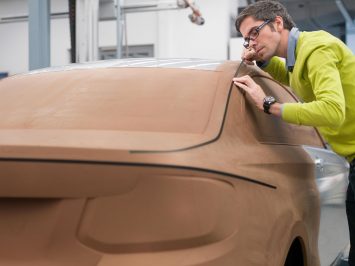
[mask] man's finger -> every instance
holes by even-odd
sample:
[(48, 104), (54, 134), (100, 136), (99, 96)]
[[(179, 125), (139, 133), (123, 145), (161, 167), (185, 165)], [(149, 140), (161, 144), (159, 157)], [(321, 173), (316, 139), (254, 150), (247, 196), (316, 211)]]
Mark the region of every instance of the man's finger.
[(249, 65), (254, 65), (254, 62), (246, 59), (244, 59), (244, 63), (245, 63)]
[(252, 83), (253, 81), (250, 77), (249, 75), (245, 75), (245, 76), (233, 78), (233, 81), (238, 81), (236, 82), (242, 83), (248, 85), (250, 85), (251, 81)]
[(234, 84), (245, 91), (248, 92), (250, 88), (246, 85), (243, 83), (236, 81), (235, 80)]

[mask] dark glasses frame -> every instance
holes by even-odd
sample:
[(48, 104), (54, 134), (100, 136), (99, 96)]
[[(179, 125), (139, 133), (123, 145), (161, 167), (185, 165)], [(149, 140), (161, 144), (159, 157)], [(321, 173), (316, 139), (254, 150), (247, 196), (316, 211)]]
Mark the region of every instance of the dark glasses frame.
[[(262, 24), (255, 28), (251, 30), (249, 36), (244, 39), (244, 40), (243, 46), (248, 49), (250, 40), (254, 41), (255, 40), (256, 40), (259, 35), (259, 33), (264, 26), (271, 22), (271, 20), (269, 19), (265, 21)], [(251, 36), (252, 35), (254, 36)]]

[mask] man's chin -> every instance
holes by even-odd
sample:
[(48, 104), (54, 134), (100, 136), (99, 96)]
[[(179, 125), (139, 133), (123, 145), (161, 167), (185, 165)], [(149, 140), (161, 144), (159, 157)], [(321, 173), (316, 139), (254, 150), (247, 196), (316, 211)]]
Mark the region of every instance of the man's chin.
[(272, 56), (268, 56), (268, 55), (264, 53), (260, 53), (259, 55), (258, 53), (258, 59), (259, 57), (258, 61), (264, 61), (265, 62), (270, 60)]

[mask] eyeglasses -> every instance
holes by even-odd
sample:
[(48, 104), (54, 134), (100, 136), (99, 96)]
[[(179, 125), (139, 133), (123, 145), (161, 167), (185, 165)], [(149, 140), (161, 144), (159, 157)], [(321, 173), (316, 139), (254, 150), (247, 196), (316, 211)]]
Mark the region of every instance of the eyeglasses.
[(268, 19), (269, 20), (264, 21), (262, 24), (257, 27), (252, 29), (249, 34), (249, 36), (244, 39), (244, 41), (243, 46), (248, 49), (250, 40), (254, 41), (259, 35), (260, 30), (266, 25), (270, 22), (272, 21)]

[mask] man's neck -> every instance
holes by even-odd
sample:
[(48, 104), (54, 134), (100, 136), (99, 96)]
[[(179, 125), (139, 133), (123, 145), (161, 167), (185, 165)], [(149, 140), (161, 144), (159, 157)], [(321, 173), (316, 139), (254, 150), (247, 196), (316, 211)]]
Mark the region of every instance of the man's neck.
[(288, 57), (287, 56), (288, 40), (290, 32), (289, 30), (285, 29), (283, 31), (282, 29), (281, 35), (280, 44), (277, 51), (277, 56), (284, 58)]

